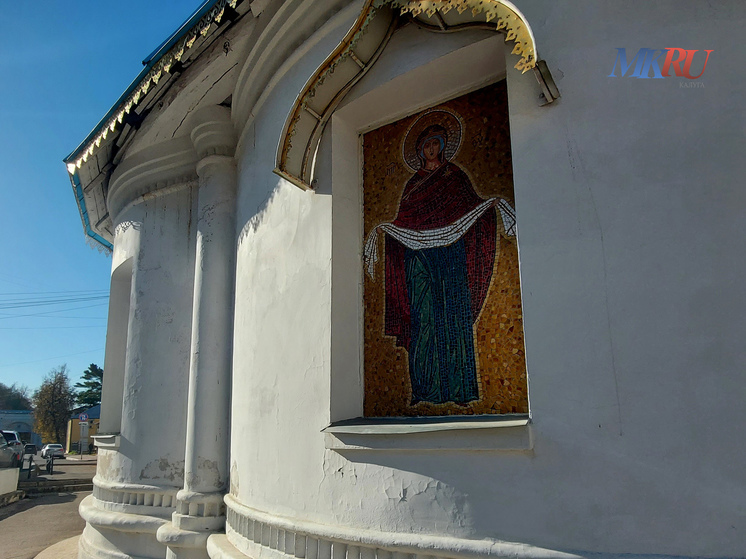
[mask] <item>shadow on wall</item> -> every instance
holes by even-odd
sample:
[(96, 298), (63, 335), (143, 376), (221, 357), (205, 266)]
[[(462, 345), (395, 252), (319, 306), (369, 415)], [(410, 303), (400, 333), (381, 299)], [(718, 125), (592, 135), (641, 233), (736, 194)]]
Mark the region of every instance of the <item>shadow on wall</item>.
[(256, 210), (252, 216), (248, 219), (238, 235), (237, 244), (240, 245), (244, 242), (250, 233), (256, 233), (263, 221), (263, 219), (270, 205), (277, 196), (278, 192), (286, 181), (279, 179), (273, 185), (262, 192), (252, 192), (251, 195), (254, 199), (253, 201), (257, 203)]
[[(256, 211), (247, 219), (238, 236), (237, 245), (240, 246), (251, 234), (255, 234), (263, 227), (269, 227), (276, 235), (279, 229), (291, 229), (279, 237), (284, 239), (283, 244), (288, 245), (292, 243), (293, 233), (297, 231), (298, 221), (304, 212), (304, 205), (309, 203), (308, 197), (314, 197), (320, 195), (315, 192), (302, 190), (286, 180), (277, 177), (276, 181), (272, 182), (270, 187), (265, 190), (251, 193), (252, 200), (243, 200), (242, 205), (250, 207), (256, 204)], [(270, 212), (269, 207), (282, 203), (283, 207), (281, 211)], [(272, 219), (280, 220), (276, 223), (272, 223)]]

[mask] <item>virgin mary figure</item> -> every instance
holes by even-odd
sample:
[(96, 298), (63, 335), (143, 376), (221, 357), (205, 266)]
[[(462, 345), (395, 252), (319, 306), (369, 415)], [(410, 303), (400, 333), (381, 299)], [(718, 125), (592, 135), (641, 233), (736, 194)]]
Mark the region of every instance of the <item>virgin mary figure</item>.
[(414, 173), (404, 187), (396, 217), (392, 222), (380, 224), (370, 232), (365, 245), (364, 256), (369, 275), (374, 278), (379, 236), (385, 235), (385, 334), (396, 338), (396, 344), (407, 350), (413, 406), (420, 402), (466, 404), (479, 398), (473, 328), (486, 298), (499, 245), (497, 237), (499, 210), (503, 234), (515, 236), (515, 214), (508, 202), (499, 198), (483, 199), (477, 194), (468, 176), (452, 159), (461, 144), (462, 128), (460, 119), (450, 111), (437, 109), (425, 113), (409, 128), (402, 146), (403, 158)]

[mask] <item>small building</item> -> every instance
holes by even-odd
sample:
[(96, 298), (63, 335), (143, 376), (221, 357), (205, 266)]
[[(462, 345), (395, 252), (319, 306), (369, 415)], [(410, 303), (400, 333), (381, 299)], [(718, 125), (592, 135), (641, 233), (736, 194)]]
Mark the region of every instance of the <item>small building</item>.
[(99, 429), (101, 404), (99, 404), (90, 408), (79, 410), (73, 413), (68, 421), (66, 435), (65, 449), (67, 453), (74, 451), (84, 453), (88, 453), (88, 448), (79, 449), (79, 444), (81, 437), (81, 429), (82, 425), (81, 416), (87, 416), (86, 424), (87, 430), (87, 440), (93, 443), (93, 436), (97, 434)]

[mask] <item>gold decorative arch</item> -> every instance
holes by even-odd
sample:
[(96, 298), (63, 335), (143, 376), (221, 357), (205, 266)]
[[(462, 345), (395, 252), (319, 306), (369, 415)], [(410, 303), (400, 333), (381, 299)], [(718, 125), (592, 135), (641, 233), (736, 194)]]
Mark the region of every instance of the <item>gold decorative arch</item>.
[(405, 22), (411, 22), (430, 31), (447, 33), (476, 28), (488, 29), (504, 33), (506, 42), (514, 43), (512, 54), (520, 57), (514, 67), (524, 73), (533, 69), (547, 104), (560, 97), (545, 63), (537, 59), (534, 38), (530, 28), (516, 7), (507, 0), (367, 0), (360, 15), (342, 41), (310, 78), (297, 98), (286, 122), (278, 149), (275, 173), (303, 189), (312, 189), (313, 165), (319, 142), (325, 126), (335, 109), (353, 86), (363, 77), (378, 58), (398, 26)]

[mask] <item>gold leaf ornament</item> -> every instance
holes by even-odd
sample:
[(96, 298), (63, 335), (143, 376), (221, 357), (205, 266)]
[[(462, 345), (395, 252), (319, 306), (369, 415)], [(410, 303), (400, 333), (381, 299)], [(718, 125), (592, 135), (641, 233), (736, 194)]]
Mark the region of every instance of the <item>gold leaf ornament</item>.
[(530, 31), (520, 16), (516, 13), (512, 7), (498, 0), (376, 0), (373, 6), (380, 7), (386, 4), (399, 9), (402, 14), (409, 14), (415, 18), (424, 13), (430, 18), (437, 12), (444, 15), (454, 8), (460, 14), (470, 9), (474, 18), (483, 13), (485, 22), (496, 20), (496, 30), (503, 32), (506, 36), (506, 42), (513, 42), (520, 47), (514, 47), (512, 54), (520, 55), (521, 59), (514, 67), (524, 73), (536, 65), (533, 38)]

